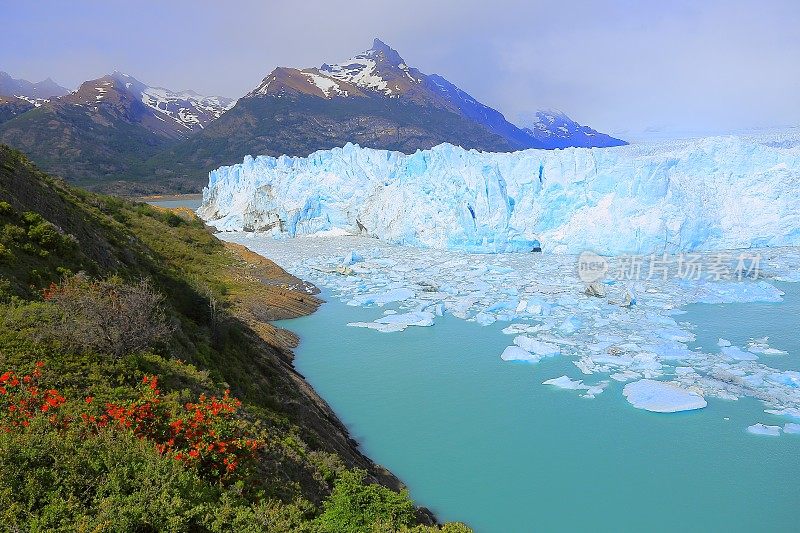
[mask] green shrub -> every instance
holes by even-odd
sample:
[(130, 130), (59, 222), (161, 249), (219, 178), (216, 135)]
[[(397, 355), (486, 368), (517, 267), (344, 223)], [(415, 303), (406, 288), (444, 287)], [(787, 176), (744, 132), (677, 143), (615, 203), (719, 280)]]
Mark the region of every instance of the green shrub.
[(375, 526), (379, 526), (388, 532), (411, 526), (415, 518), (415, 508), (406, 490), (395, 492), (378, 484), (364, 484), (365, 472), (360, 470), (342, 472), (337, 480), (329, 499), (324, 502), (324, 510), (318, 521), (321, 531), (328, 533), (360, 533), (373, 530)]

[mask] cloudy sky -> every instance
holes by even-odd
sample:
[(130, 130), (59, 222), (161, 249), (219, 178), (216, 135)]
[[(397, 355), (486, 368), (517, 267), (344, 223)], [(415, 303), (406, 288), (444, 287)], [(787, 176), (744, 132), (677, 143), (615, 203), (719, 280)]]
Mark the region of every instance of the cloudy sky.
[(313, 66), (345, 59), (369, 47), (376, 35), (399, 51), (407, 63), (427, 73), (439, 73), (516, 122), (540, 108), (557, 108), (598, 129), (632, 137), (657, 130), (716, 133), (758, 127), (800, 125), (800, 0), (722, 1), (717, 0), (685, 1), (610, 0), (606, 1), (419, 0), (181, 1), (38, 1), (0, 0), (4, 31), (0, 32), (0, 69), (34, 82), (49, 76), (69, 88), (118, 68), (149, 84), (236, 97), (250, 90), (276, 66)]

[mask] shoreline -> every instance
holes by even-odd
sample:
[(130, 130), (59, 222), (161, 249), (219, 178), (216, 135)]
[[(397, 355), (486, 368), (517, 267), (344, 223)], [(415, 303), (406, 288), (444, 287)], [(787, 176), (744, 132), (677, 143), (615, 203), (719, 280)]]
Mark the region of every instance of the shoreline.
[(141, 202), (160, 201), (169, 201), (192, 200), (202, 200), (202, 192), (197, 193), (171, 194), (156, 194), (140, 196), (131, 196), (130, 199)]
[[(276, 361), (286, 373), (299, 392), (309, 401), (311, 405), (296, 405), (296, 414), (303, 418), (322, 436), (329, 437), (327, 445), (335, 450), (349, 467), (361, 468), (367, 471), (368, 478), (372, 481), (396, 490), (408, 488), (394, 473), (374, 461), (361, 450), (361, 446), (328, 403), (295, 367), (293, 349), (299, 345), (300, 338), (293, 332), (274, 325), (271, 321), (302, 317), (313, 314), (325, 301), (318, 297), (319, 289), (311, 283), (292, 275), (268, 258), (240, 244), (222, 241), (227, 249), (238, 256), (246, 264), (247, 273), (264, 287), (266, 293), (244, 297), (234, 300), (231, 311), (235, 317), (245, 322), (266, 346), (277, 351)], [(415, 504), (419, 519), (428, 525), (439, 524), (438, 518), (429, 509)]]

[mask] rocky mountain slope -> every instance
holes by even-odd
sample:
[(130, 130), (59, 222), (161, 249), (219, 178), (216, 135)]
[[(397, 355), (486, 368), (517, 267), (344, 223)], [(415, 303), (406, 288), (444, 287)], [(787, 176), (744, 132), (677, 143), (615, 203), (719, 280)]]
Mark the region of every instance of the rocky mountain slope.
[(0, 96), (0, 124), (12, 119), (16, 116), (26, 112), (34, 108), (34, 104), (26, 100), (12, 96)]
[[(184, 139), (219, 116), (232, 101), (224, 98), (205, 97), (189, 92), (179, 93), (165, 89), (149, 87), (132, 77), (116, 72), (98, 79), (84, 82), (77, 91), (43, 102), (36, 108), (23, 113), (16, 113), (0, 126), (0, 141), (22, 150), (45, 169), (58, 175), (73, 177), (78, 184), (87, 185), (112, 181), (131, 175), (132, 169), (164, 148)], [(3, 105), (0, 110), (11, 106)]]

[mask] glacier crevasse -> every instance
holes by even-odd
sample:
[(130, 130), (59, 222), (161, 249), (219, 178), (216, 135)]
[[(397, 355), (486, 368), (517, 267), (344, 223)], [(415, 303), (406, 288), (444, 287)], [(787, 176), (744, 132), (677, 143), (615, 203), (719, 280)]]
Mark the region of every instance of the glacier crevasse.
[(409, 155), (351, 145), (316, 152), (306, 157), (245, 157), (243, 163), (212, 170), (198, 214), (221, 231), (268, 231), (278, 238), (325, 232), (366, 234), (392, 243), (481, 252), (530, 251), (540, 246), (545, 252), (578, 253), (587, 249), (606, 254), (653, 253), (800, 245), (800, 146), (762, 143), (740, 137), (718, 137), (679, 142), (609, 148), (549, 150), (529, 150), (513, 153), (485, 153), (445, 144)]

